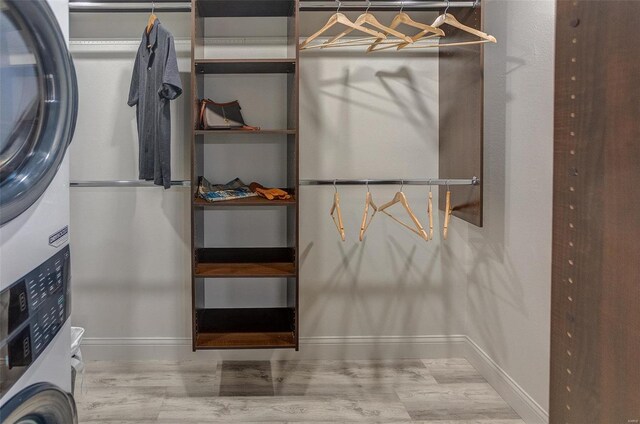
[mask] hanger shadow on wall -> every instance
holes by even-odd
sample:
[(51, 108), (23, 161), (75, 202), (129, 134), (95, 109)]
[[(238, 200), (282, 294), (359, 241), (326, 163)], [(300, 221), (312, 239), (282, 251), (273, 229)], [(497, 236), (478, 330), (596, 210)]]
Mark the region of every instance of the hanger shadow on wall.
[[(435, 118), (426, 103), (424, 97), (434, 96), (433, 94), (421, 88), (411, 70), (404, 66), (399, 68), (395, 72), (383, 71), (378, 71), (374, 74), (379, 80), (384, 89), (387, 91), (388, 95), (394, 99), (398, 107), (403, 110), (404, 117), (418, 129), (425, 127), (425, 121), (430, 126), (434, 124)], [(398, 97), (395, 91), (389, 81), (394, 81), (399, 82), (410, 88), (413, 97), (413, 101), (409, 103)], [(425, 137), (425, 142), (430, 141)]]

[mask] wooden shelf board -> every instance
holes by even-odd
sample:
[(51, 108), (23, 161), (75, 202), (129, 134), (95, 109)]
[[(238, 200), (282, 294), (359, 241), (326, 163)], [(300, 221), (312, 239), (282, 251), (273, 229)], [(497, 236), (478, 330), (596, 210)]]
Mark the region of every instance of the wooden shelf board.
[(257, 262), (264, 263), (272, 263), (293, 262), (295, 255), (295, 249), (292, 247), (267, 247), (223, 248), (218, 247), (216, 248), (202, 248), (196, 249), (196, 257), (199, 262), (208, 263), (253, 263)]
[(200, 349), (241, 348), (295, 348), (295, 338), (293, 332), (229, 332), (227, 333), (198, 333), (196, 341), (196, 348)]
[(250, 197), (246, 198), (213, 202), (208, 202), (200, 198), (194, 199), (193, 204), (194, 207), (214, 208), (216, 207), (241, 206), (287, 206), (296, 204), (296, 199), (292, 195), (292, 198), (284, 200), (270, 200), (260, 197)]
[(195, 59), (195, 69), (196, 73), (205, 74), (256, 74), (266, 73), (270, 74), (289, 73), (294, 73), (296, 68), (296, 59), (285, 58), (283, 59)]
[(245, 277), (293, 277), (296, 275), (295, 270), (295, 264), (285, 262), (281, 263), (277, 262), (256, 262), (252, 263), (198, 263), (195, 268), (194, 276), (198, 278), (219, 278), (224, 277), (228, 278)]
[(202, 17), (269, 17), (292, 16), (296, 13), (294, 0), (198, 0), (198, 15)]
[(297, 131), (296, 129), (268, 129), (252, 130), (232, 129), (224, 130), (194, 130), (194, 135), (236, 135), (241, 134), (246, 135), (269, 134), (273, 134), (277, 135), (281, 134), (290, 135), (288, 134), (295, 135)]
[(196, 265), (194, 272), (195, 278), (240, 277), (296, 277), (295, 260), (295, 249), (290, 247), (262, 247), (260, 248), (198, 248), (195, 253)]
[(284, 308), (232, 308), (198, 309), (196, 312), (198, 333), (196, 339), (196, 348), (212, 349), (221, 348), (295, 348), (296, 339), (293, 330), (295, 326), (295, 313), (293, 308)]

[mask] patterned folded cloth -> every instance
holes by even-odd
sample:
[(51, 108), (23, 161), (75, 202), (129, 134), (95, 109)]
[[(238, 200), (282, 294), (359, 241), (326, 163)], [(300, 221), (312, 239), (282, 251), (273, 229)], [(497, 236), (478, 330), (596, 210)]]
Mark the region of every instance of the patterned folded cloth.
[(258, 195), (250, 190), (251, 189), (238, 178), (235, 179), (225, 184), (219, 184), (215, 185), (211, 183), (204, 177), (200, 176), (198, 180), (197, 196), (208, 202), (213, 202), (230, 200), (248, 197), (254, 197)]
[(290, 199), (292, 196), (285, 191), (281, 189), (277, 188), (266, 188), (260, 184), (256, 182), (252, 182), (249, 186), (252, 191), (256, 193), (260, 196), (268, 199), (269, 200), (275, 200), (273, 199), (283, 200)]

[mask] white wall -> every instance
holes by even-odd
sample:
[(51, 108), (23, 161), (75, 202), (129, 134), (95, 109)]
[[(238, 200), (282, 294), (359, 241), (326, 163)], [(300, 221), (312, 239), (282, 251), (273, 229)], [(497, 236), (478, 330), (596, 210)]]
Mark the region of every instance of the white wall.
[[(73, 293), (73, 324), (87, 328), (86, 337), (107, 339), (111, 344), (134, 338), (163, 338), (186, 337), (190, 332), (190, 253), (189, 188), (175, 188), (165, 191), (159, 188), (71, 188), (71, 233)], [(71, 47), (78, 77), (80, 107), (75, 135), (70, 148), (70, 180), (85, 180), (138, 179), (138, 145), (136, 131), (135, 109), (126, 105), (134, 58), (147, 15), (103, 14), (72, 14), (70, 23)], [(172, 180), (190, 179), (188, 142), (190, 134), (185, 124), (188, 120), (188, 94), (172, 102)], [(187, 94), (189, 89), (190, 44), (178, 43), (176, 47), (183, 86)], [(161, 18), (179, 37), (188, 35), (188, 15), (176, 15)], [(103, 40), (108, 39), (127, 38), (132, 41), (127, 45), (78, 45), (77, 41)], [(115, 20), (121, 22), (116, 33), (112, 24)]]
[[(456, 269), (447, 267), (441, 256), (443, 243), (438, 234), (428, 243), (381, 214), (375, 217), (362, 244), (358, 239), (366, 190), (365, 186), (339, 187), (347, 240), (341, 242), (329, 214), (334, 187), (303, 186), (301, 194), (301, 236), (302, 270), (301, 291), (302, 335), (307, 336), (413, 336), (462, 334), (465, 310), (465, 284), (463, 267), (455, 278)], [(438, 176), (438, 57), (411, 54), (367, 55), (351, 51), (302, 52), (301, 79), (301, 179), (366, 178), (425, 178)], [(404, 190), (419, 219), (426, 221), (427, 187), (406, 186)], [(370, 186), (374, 201), (379, 205), (390, 200), (399, 187)], [(408, 218), (399, 205), (392, 210), (406, 222)], [(397, 355), (402, 356), (402, 349), (398, 347)]]
[[(439, 236), (429, 244), (382, 215), (376, 217), (363, 244), (357, 241), (366, 188), (348, 187), (340, 189), (347, 241), (340, 242), (328, 212), (334, 191), (331, 187), (303, 187), (301, 195), (301, 271), (300, 316), (303, 356), (329, 357), (432, 356), (458, 355), (465, 320), (466, 284), (464, 265), (447, 262)], [(74, 324), (86, 327), (88, 358), (121, 358), (134, 352), (158, 356), (190, 354), (189, 200), (187, 189), (135, 188), (74, 188), (72, 192), (72, 227), (74, 291)], [(437, 54), (420, 52), (383, 53), (376, 56), (335, 51), (303, 54), (301, 65), (301, 178), (413, 178), (437, 176), (438, 92)], [(136, 179), (137, 147), (134, 110), (125, 104), (140, 26), (147, 17), (142, 15), (72, 15), (72, 40), (133, 40), (127, 45), (71, 45), (78, 73), (82, 104), (76, 134), (71, 150), (73, 180)], [(206, 168), (206, 176), (220, 183), (237, 176), (274, 185), (284, 178), (274, 164), (284, 164), (281, 139), (253, 145), (248, 138), (236, 143), (206, 144), (205, 152), (214, 162), (218, 157), (240, 158)], [(222, 101), (240, 99), (247, 122), (274, 128), (284, 115), (284, 108), (268, 108), (268, 101), (284, 94), (284, 87), (276, 77), (262, 76), (257, 87), (243, 75), (222, 80), (212, 76), (207, 96)], [(186, 103), (189, 84), (188, 45), (178, 43), (179, 64), (186, 93), (172, 104), (172, 164), (174, 179), (188, 179), (188, 142)], [(208, 244), (245, 246), (272, 243), (274, 234), (249, 241), (236, 239), (242, 227), (230, 233), (217, 230), (211, 221), (219, 213), (228, 221), (236, 211), (208, 212)], [(230, 302), (238, 302), (238, 294), (254, 289), (249, 281), (233, 281), (241, 289), (231, 290), (228, 282), (207, 285), (210, 306), (219, 304), (219, 295), (229, 296)], [(282, 46), (281, 35), (276, 31), (272, 40), (243, 39), (238, 54), (275, 52)], [(405, 192), (419, 217), (426, 222), (426, 187), (405, 187)], [(179, 39), (187, 36), (188, 15), (167, 15), (159, 18)], [(271, 305), (282, 301), (281, 284), (277, 280), (261, 286), (261, 299)], [(376, 203), (390, 201), (398, 187), (371, 187)], [(229, 55), (230, 44), (207, 48), (211, 54)], [(451, 243), (466, 230), (465, 226), (452, 227)], [(117, 35), (104, 22), (121, 21)], [(237, 303), (255, 306), (256, 295)], [(244, 157), (260, 156), (261, 162), (243, 161)], [(268, 358), (273, 352), (246, 353)], [(216, 27), (209, 29), (208, 36), (217, 37)], [(400, 206), (393, 209), (405, 220)], [(254, 218), (243, 222), (258, 225)]]
[[(529, 422), (542, 421), (548, 408), (549, 367), (552, 203), (553, 113), (555, 1), (519, 1), (487, 0), (483, 3), (485, 10), (485, 29), (498, 38), (498, 44), (485, 47), (485, 120), (484, 229), (469, 226), (467, 243), (468, 265), (467, 314), (466, 335), (498, 366), (520, 386), (526, 402), (533, 401), (539, 405), (530, 405), (538, 414), (529, 414)], [(503, 390), (513, 405), (521, 401)], [(493, 380), (494, 386), (504, 385), (504, 381)], [(473, 349), (475, 357), (481, 356), (477, 349)]]

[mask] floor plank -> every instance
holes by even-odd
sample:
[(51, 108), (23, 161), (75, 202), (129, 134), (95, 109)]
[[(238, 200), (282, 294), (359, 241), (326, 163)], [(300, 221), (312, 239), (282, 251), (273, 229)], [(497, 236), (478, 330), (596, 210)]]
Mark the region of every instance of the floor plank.
[(200, 424), (216, 422), (233, 422), (271, 424), (293, 424), (369, 422), (438, 424), (525, 424), (518, 416), (470, 364), (464, 359), (433, 360), (321, 361), (207, 361), (88, 362), (81, 391), (82, 375), (77, 378), (76, 399), (81, 424), (166, 424), (171, 423)]
[(428, 386), (408, 386), (396, 391), (413, 420), (442, 420), (446, 419), (469, 420), (488, 419), (492, 420), (503, 419), (518, 419), (519, 417), (513, 410), (497, 393), (488, 383), (473, 383), (440, 384)]
[(140, 422), (157, 420), (166, 394), (166, 387), (118, 387), (109, 386), (86, 388), (85, 392), (76, 391), (75, 395), (80, 423), (95, 421), (103, 422), (112, 421), (135, 421)]
[(122, 362), (94, 361), (88, 363), (83, 382), (84, 387), (160, 387), (195, 385), (214, 383), (217, 367), (216, 361), (205, 362), (201, 361), (159, 361), (137, 362)]
[(290, 397), (286, 396), (260, 397), (244, 396), (240, 397), (192, 398), (173, 397), (170, 392), (160, 412), (159, 421), (187, 422), (200, 420), (204, 417), (210, 417), (211, 421), (238, 422), (283, 421), (287, 422), (304, 420), (337, 422), (390, 421), (400, 419), (410, 420), (408, 413), (396, 396), (375, 395), (363, 397), (323, 396)]

